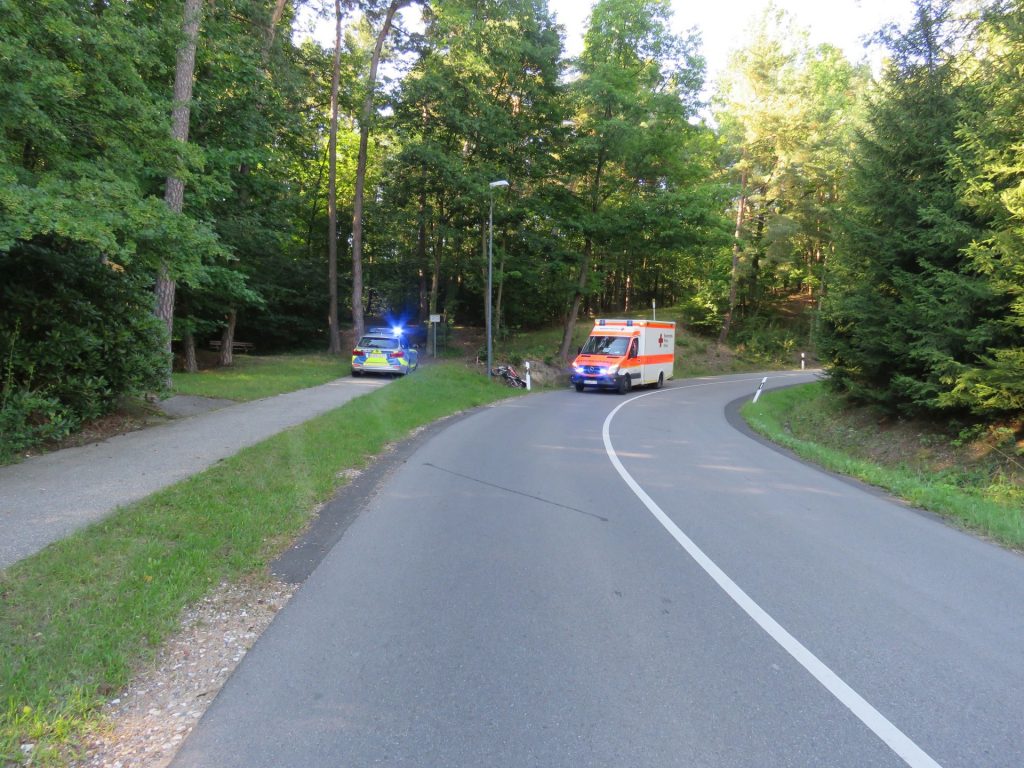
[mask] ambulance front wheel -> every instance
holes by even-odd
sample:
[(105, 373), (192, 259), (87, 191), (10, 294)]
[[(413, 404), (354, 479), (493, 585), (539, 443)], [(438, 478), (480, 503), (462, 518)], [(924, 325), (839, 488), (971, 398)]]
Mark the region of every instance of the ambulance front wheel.
[(631, 379), (629, 374), (624, 374), (618, 383), (618, 394), (625, 394), (631, 391)]
[(580, 382), (581, 383), (575, 383), (575, 388), (577, 392), (583, 392), (585, 388), (584, 384)]

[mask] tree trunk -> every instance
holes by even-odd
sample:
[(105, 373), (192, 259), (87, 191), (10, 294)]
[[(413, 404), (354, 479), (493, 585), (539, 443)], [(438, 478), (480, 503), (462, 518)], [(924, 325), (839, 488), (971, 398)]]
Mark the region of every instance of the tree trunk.
[[(340, 74), (340, 56), (342, 21), (341, 0), (335, 0), (336, 34), (333, 64), (331, 96), (331, 117), (328, 156), (329, 165), (328, 200), (329, 225), (328, 230), (329, 332), (329, 341), (328, 354), (341, 355), (341, 346), (338, 322), (337, 253), (337, 190), (336, 186), (337, 168), (336, 156), (338, 123), (338, 97)], [(356, 331), (356, 339), (361, 336), (361, 327)]]
[[(185, 0), (182, 29), (184, 41), (177, 55), (173, 96), (174, 100), (172, 115), (172, 136), (174, 140), (184, 143), (188, 141), (190, 110), (197, 43), (202, 11), (202, 0)], [(174, 302), (176, 285), (167, 263), (163, 262), (159, 265), (155, 288), (155, 314), (164, 323), (167, 332), (166, 349), (169, 356), (165, 382), (167, 386), (171, 387), (171, 346), (173, 335)], [(165, 202), (172, 212), (179, 214), (183, 212), (184, 181), (173, 176), (166, 179)]]
[[(585, 294), (593, 252), (593, 241), (589, 234), (586, 239), (581, 260), (580, 270), (577, 288), (566, 322), (559, 354), (561, 360), (568, 362), (570, 349), (580, 306)], [(606, 150), (603, 146), (599, 151), (591, 196), (591, 214), (596, 216), (600, 201), (600, 187), (606, 154)]]
[[(429, 300), (429, 314), (438, 314), (438, 308), (440, 273), (443, 250), (444, 224), (444, 206), (443, 201), (438, 201), (437, 234), (433, 249), (433, 258), (431, 282)], [(434, 346), (436, 348), (436, 340), (437, 328), (432, 326)]]
[(584, 246), (577, 289), (569, 312), (567, 316), (562, 341), (559, 352), (559, 356), (562, 361), (568, 362), (576, 322), (586, 286), (590, 265), (590, 258), (592, 247), (589, 237)]
[(195, 339), (191, 329), (187, 325), (183, 332), (183, 339), (184, 371), (188, 373), (198, 373), (198, 367), (195, 344)]
[(284, 11), (287, 4), (287, 0), (275, 0), (275, 5), (272, 14), (271, 20), (267, 32), (264, 49), (264, 58), (266, 58), (273, 45), (277, 28), (283, 16)]
[(395, 14), (409, 0), (392, 0), (388, 7), (383, 24), (375, 42), (360, 122), (360, 134), (353, 206), (352, 251), (352, 307), (354, 331), (357, 338), (362, 335), (364, 328), (364, 320), (362, 302), (363, 281), (362, 276), (362, 229), (363, 207), (369, 129), (372, 120), (377, 71), (384, 42), (388, 34)]
[(747, 200), (746, 191), (747, 172), (745, 168), (741, 174), (741, 194), (738, 207), (732, 252), (732, 265), (729, 296), (729, 306), (723, 321), (723, 325), (718, 340), (719, 344), (725, 344), (728, 338), (736, 305), (739, 267), (739, 260), (740, 238)]
[(234, 333), (237, 316), (237, 312), (233, 309), (228, 312), (226, 325), (222, 333), (218, 362), (219, 367), (229, 367), (233, 365), (233, 353)]
[(417, 317), (417, 321), (421, 323), (425, 322), (428, 308), (427, 301), (427, 294), (426, 275), (429, 269), (427, 253), (427, 236), (426, 219), (427, 213), (426, 192), (425, 188), (421, 188), (418, 200), (417, 256), (417, 262), (420, 266), (419, 271), (419, 289)]

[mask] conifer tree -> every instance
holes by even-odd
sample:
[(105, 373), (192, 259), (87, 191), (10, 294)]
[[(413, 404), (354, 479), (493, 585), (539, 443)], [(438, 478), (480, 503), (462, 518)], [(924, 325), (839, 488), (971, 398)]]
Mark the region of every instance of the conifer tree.
[(877, 404), (889, 410), (915, 414), (947, 412), (956, 374), (986, 348), (986, 321), (992, 315), (991, 291), (964, 256), (964, 248), (979, 234), (975, 215), (963, 205), (950, 181), (949, 153), (956, 139), (958, 109), (969, 95), (956, 66), (956, 52), (969, 32), (963, 20), (954, 16), (950, 0), (918, 0), (915, 19), (905, 32), (889, 30), (883, 35), (892, 57), (868, 108), (867, 127), (861, 135), (848, 198), (849, 205), (818, 335), (820, 351), (830, 367), (830, 383), (861, 401)]

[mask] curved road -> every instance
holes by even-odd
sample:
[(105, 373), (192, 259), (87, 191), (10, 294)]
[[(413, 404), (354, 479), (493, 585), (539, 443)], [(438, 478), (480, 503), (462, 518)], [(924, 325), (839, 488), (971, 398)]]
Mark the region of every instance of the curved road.
[[(759, 375), (685, 381), (628, 396), (564, 391), (515, 400), (476, 412), (427, 440), (374, 497), (241, 664), (179, 753), (174, 766), (463, 766), (760, 768), (786, 766), (1019, 766), (1024, 764), (1024, 560), (872, 491), (799, 462), (729, 425), (725, 406), (755, 391)], [(811, 378), (782, 373), (769, 379), (769, 388)]]

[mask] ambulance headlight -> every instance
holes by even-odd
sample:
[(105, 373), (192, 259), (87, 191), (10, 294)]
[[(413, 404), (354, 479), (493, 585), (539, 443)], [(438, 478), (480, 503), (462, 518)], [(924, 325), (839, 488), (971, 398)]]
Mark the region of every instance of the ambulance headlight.
[(580, 374), (584, 373), (584, 366), (580, 365), (574, 365), (574, 369), (575, 373)]
[(618, 364), (610, 366), (607, 370), (607, 373), (610, 375), (616, 374), (618, 372), (619, 366)]

